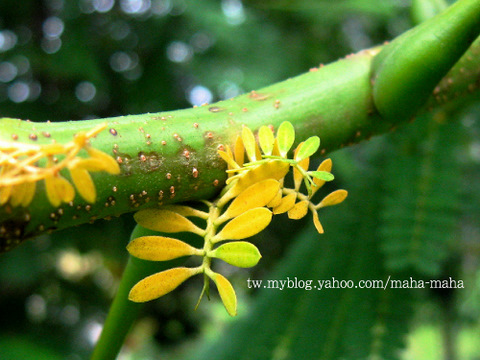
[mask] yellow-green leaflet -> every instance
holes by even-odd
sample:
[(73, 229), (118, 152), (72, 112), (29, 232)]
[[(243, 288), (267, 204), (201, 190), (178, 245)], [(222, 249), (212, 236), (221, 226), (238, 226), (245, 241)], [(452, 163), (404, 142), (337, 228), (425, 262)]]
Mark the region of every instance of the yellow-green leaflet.
[(344, 201), (348, 194), (347, 190), (339, 189), (327, 195), (316, 207), (316, 208), (320, 208), (328, 206), (330, 206), (338, 204)]
[(320, 145), (320, 138), (317, 136), (312, 136), (305, 141), (302, 146), (297, 153), (295, 159), (297, 161), (301, 161), (304, 159), (309, 157), (315, 153), (318, 149)]
[(294, 142), (295, 138), (295, 131), (293, 126), (289, 121), (284, 121), (279, 127), (277, 133), (277, 138), (280, 154), (283, 157), (285, 157), (292, 146)]
[(227, 311), (230, 316), (237, 316), (237, 300), (235, 292), (230, 282), (222, 275), (218, 273), (214, 273), (210, 276), (215, 283), (219, 292), (222, 301)]
[(276, 214), (280, 214), (288, 211), (294, 207), (296, 199), (296, 193), (291, 193), (286, 196), (282, 198), (279, 204), (274, 208), (273, 209), (273, 213)]
[(131, 290), (128, 297), (130, 301), (139, 302), (146, 302), (160, 297), (172, 291), (190, 277), (198, 273), (199, 272), (198, 268), (178, 267), (154, 274), (147, 277), (138, 282)]
[(288, 218), (293, 219), (297, 220), (302, 218), (306, 215), (308, 211), (309, 201), (305, 200), (304, 200), (295, 204), (295, 206), (288, 211)]
[(269, 127), (264, 125), (265, 126), (261, 126), (258, 132), (259, 142), (260, 146), (262, 150), (265, 155), (271, 155), (272, 153), (275, 141), (274, 135), (272, 131)]
[(170, 260), (184, 256), (195, 255), (202, 255), (202, 251), (193, 247), (186, 243), (177, 239), (160, 236), (143, 236), (133, 240), (127, 245), (127, 249), (131, 255), (141, 259), (153, 261), (165, 261)]
[(273, 179), (266, 179), (250, 186), (240, 193), (233, 201), (219, 220), (226, 220), (235, 217), (248, 210), (253, 208), (262, 207), (269, 203), (273, 199), (280, 189), (280, 185), (278, 181)]
[(212, 243), (224, 240), (238, 240), (250, 237), (258, 233), (267, 227), (273, 217), (271, 211), (263, 207), (257, 208), (251, 209), (229, 221), (221, 231), (211, 239)]
[(249, 161), (255, 161), (257, 160), (256, 155), (256, 143), (255, 138), (252, 132), (248, 127), (244, 126), (242, 130), (242, 137), (243, 143), (249, 159), (251, 160)]
[(242, 241), (235, 241), (224, 244), (220, 246), (214, 250), (208, 253), (209, 256), (218, 258), (232, 265), (239, 267), (246, 268), (255, 266), (261, 258), (261, 254), (256, 246), (248, 242)]
[(81, 195), (83, 199), (90, 203), (94, 203), (96, 199), (96, 188), (94, 184), (90, 174), (85, 168), (79, 167), (75, 167), (70, 169), (71, 178), (80, 195)]
[[(298, 192), (302, 183), (304, 179), (303, 174), (298, 170), (296, 166), (293, 168), (294, 186), (295, 190)], [(300, 163), (296, 164), (307, 172), (310, 162), (310, 158), (308, 157), (298, 162)], [(296, 159), (298, 153), (303, 146), (303, 142), (299, 144), (295, 150), (294, 155), (294, 159)]]
[[(319, 166), (316, 171), (324, 171), (331, 172), (332, 166), (332, 160), (330, 159), (325, 159)], [(312, 196), (317, 191), (324, 185), (325, 181), (317, 178), (313, 178), (313, 181), (316, 186), (312, 186)]]
[(147, 209), (137, 212), (134, 216), (136, 222), (145, 228), (156, 231), (169, 233), (182, 232), (191, 232), (203, 236), (205, 231), (198, 227), (185, 217), (173, 211), (162, 209)]

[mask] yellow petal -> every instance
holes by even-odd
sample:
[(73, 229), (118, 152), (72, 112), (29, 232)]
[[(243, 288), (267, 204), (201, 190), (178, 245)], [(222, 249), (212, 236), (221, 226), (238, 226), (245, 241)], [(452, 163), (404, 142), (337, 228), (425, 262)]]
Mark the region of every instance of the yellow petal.
[(302, 218), (306, 215), (308, 211), (309, 201), (305, 200), (298, 202), (295, 206), (288, 211), (288, 217), (291, 219), (297, 220)]
[(237, 301), (235, 292), (230, 282), (222, 275), (218, 273), (214, 273), (210, 276), (215, 283), (219, 292), (222, 301), (226, 310), (230, 316), (237, 316)]
[(313, 211), (313, 221), (316, 229), (319, 234), (323, 234), (324, 232), (323, 228), (319, 220), (318, 214), (317, 211)]
[(21, 183), (19, 184), (11, 187), (10, 202), (10, 203), (13, 207), (17, 207), (18, 206), (22, 203), (25, 192), (25, 183)]
[(12, 191), (12, 186), (4, 186), (0, 187), (0, 205), (3, 205), (8, 202), (9, 199)]
[(96, 188), (91, 176), (87, 170), (83, 168), (79, 167), (74, 168), (70, 169), (70, 174), (73, 182), (76, 188), (83, 199), (90, 203), (94, 203), (96, 200)]
[(88, 146), (87, 150), (88, 154), (93, 158), (100, 160), (103, 164), (103, 170), (107, 171), (108, 173), (113, 174), (115, 175), (120, 173), (120, 168), (117, 162), (114, 158), (103, 152), (97, 149)]
[(185, 217), (173, 211), (162, 209), (146, 209), (138, 212), (134, 215), (134, 217), (137, 223), (146, 228), (151, 230), (168, 233), (183, 232), (191, 232), (203, 236), (205, 231), (198, 227)]
[(143, 236), (133, 240), (127, 245), (127, 249), (131, 255), (141, 259), (153, 261), (166, 261), (185, 256), (194, 255), (201, 255), (201, 250), (199, 250), (182, 241), (172, 238), (160, 236)]
[(178, 267), (154, 274), (145, 278), (136, 284), (131, 290), (128, 297), (130, 301), (139, 302), (146, 302), (160, 297), (172, 291), (190, 277), (198, 273), (197, 269), (182, 267)]
[(71, 183), (66, 179), (59, 175), (55, 177), (54, 178), (54, 183), (58, 194), (62, 202), (68, 202), (73, 201), (73, 200), (75, 196), (75, 190)]
[(272, 214), (271, 211), (262, 207), (248, 210), (235, 218), (229, 221), (221, 231), (211, 239), (213, 243), (224, 240), (238, 240), (250, 237), (260, 232), (268, 226), (272, 218)]
[(72, 160), (71, 164), (69, 164), (69, 169), (75, 168), (79, 168), (87, 170), (87, 171), (96, 172), (105, 170), (105, 165), (103, 161), (97, 158), (88, 158), (84, 159), (78, 158), (76, 158)]
[(326, 196), (316, 207), (317, 209), (319, 208), (336, 205), (344, 201), (348, 194), (349, 193), (345, 190), (341, 189), (334, 191)]
[(61, 198), (57, 190), (54, 178), (55, 177), (51, 175), (47, 175), (44, 180), (45, 182), (45, 187), (47, 195), (47, 197), (49, 201), (54, 207), (58, 207), (61, 203)]
[(295, 205), (296, 197), (296, 193), (291, 193), (286, 196), (282, 198), (279, 205), (274, 208), (273, 209), (273, 213), (276, 214), (280, 214), (288, 211), (294, 207)]
[(29, 182), (25, 184), (24, 196), (21, 204), (23, 207), (27, 207), (32, 201), (36, 191), (36, 182)]
[(273, 208), (279, 205), (282, 199), (282, 189), (279, 189), (276, 195), (275, 196), (267, 205), (269, 208)]
[(256, 142), (255, 137), (251, 129), (246, 126), (244, 126), (242, 130), (242, 138), (245, 149), (248, 157), (252, 162), (257, 160), (256, 153)]
[(251, 209), (264, 206), (272, 200), (278, 192), (280, 188), (280, 185), (278, 181), (273, 179), (266, 179), (250, 186), (242, 192), (236, 197), (222, 216), (226, 220), (237, 216)]
[(47, 144), (41, 145), (41, 152), (45, 155), (47, 156), (52, 155), (61, 154), (65, 152), (65, 146), (61, 144), (57, 143), (53, 143), (55, 144)]
[(234, 156), (235, 162), (241, 166), (243, 166), (244, 162), (245, 148), (243, 144), (242, 138), (239, 136), (238, 136), (235, 143), (234, 152)]
[[(324, 171), (331, 172), (332, 166), (332, 160), (330, 159), (325, 159), (319, 166), (316, 171)], [(313, 181), (316, 186), (312, 186), (312, 196), (324, 185), (325, 181), (317, 178), (313, 178)]]

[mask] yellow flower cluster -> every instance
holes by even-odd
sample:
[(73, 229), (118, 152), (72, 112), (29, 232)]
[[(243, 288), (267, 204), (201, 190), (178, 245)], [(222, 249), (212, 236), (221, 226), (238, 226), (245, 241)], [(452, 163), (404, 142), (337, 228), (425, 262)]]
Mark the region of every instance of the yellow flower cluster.
[[(198, 274), (204, 274), (204, 285), (197, 306), (204, 294), (209, 295), (210, 278), (216, 285), (221, 299), (228, 313), (233, 317), (237, 313), (237, 302), (235, 292), (229, 281), (222, 275), (213, 271), (211, 265), (213, 258), (218, 258), (232, 265), (240, 267), (251, 267), (257, 264), (262, 255), (254, 245), (243, 240), (259, 233), (271, 222), (273, 214), (288, 213), (289, 218), (300, 219), (310, 210), (313, 215), (315, 225), (319, 233), (324, 233), (318, 217), (317, 209), (340, 203), (347, 197), (346, 190), (337, 190), (327, 196), (316, 205), (311, 202), (311, 198), (325, 182), (333, 179), (331, 172), (332, 163), (329, 159), (324, 161), (316, 171), (308, 171), (309, 157), (317, 151), (321, 141), (315, 135), (299, 145), (294, 153), (293, 159), (288, 159), (287, 155), (295, 140), (295, 132), (291, 123), (285, 122), (279, 127), (276, 138), (271, 129), (265, 126), (260, 128), (258, 134), (258, 144), (252, 131), (247, 127), (243, 128), (241, 137), (237, 139), (233, 150), (219, 151), (220, 156), (227, 162), (230, 176), (223, 191), (213, 202), (203, 201), (208, 207), (208, 212), (181, 205), (171, 205), (156, 209), (147, 209), (136, 212), (135, 217), (137, 223), (148, 229), (164, 233), (190, 232), (204, 238), (204, 246), (200, 250), (178, 239), (162, 236), (144, 236), (132, 240), (127, 248), (131, 255), (145, 260), (158, 261), (166, 261), (185, 256), (197, 256), (203, 258), (202, 264), (194, 268), (180, 267), (174, 268), (151, 275), (138, 282), (132, 289), (129, 295), (129, 299), (136, 302), (143, 302), (155, 299), (169, 293), (189, 278)], [(293, 167), (294, 189), (284, 187), (284, 178)], [(302, 180), (307, 190), (307, 195), (300, 192)], [(202, 221), (191, 222), (190, 217), (194, 217)], [(195, 225), (203, 221), (204, 226)], [(245, 152), (248, 158), (245, 163)]]
[[(229, 164), (229, 174), (237, 173), (238, 175), (231, 177), (227, 183), (249, 171), (253, 167), (276, 160), (293, 167), (294, 188), (288, 188), (284, 186), (284, 178), (280, 180), (281, 188), (277, 194), (267, 206), (272, 209), (274, 215), (287, 212), (289, 219), (302, 219), (310, 210), (313, 216), (314, 225), (319, 233), (324, 233), (323, 228), (319, 220), (318, 209), (338, 204), (345, 200), (348, 194), (346, 190), (340, 189), (329, 194), (317, 204), (311, 202), (312, 197), (326, 182), (335, 179), (331, 173), (332, 165), (331, 159), (327, 159), (320, 164), (316, 171), (308, 171), (311, 156), (317, 151), (320, 145), (320, 140), (317, 136), (313, 136), (300, 143), (294, 151), (293, 158), (289, 160), (287, 156), (295, 140), (295, 133), (292, 123), (285, 122), (280, 125), (275, 138), (270, 127), (262, 126), (258, 132), (258, 144), (253, 133), (247, 126), (242, 129), (242, 136), (237, 139), (233, 153), (228, 147), (226, 152), (219, 151), (220, 155)], [(303, 182), (307, 190), (307, 194), (303, 194), (300, 189)], [(249, 161), (245, 162), (245, 149)]]
[[(0, 141), (0, 206), (8, 202), (13, 206), (28, 206), (32, 201), (36, 191), (37, 181), (44, 180), (46, 192), (49, 202), (54, 206), (58, 206), (63, 202), (71, 202), (75, 196), (75, 188), (86, 201), (92, 203), (96, 200), (96, 189), (89, 172), (105, 171), (111, 174), (118, 174), (120, 169), (116, 161), (110, 156), (94, 148), (89, 144), (89, 140), (106, 128), (107, 124), (102, 124), (87, 132), (81, 132), (75, 135), (73, 140), (65, 144), (56, 143), (35, 145), (9, 141)], [(65, 168), (69, 170), (70, 176), (75, 187), (64, 177), (59, 172)], [(85, 158), (77, 156), (81, 150), (85, 150), (89, 157)]]

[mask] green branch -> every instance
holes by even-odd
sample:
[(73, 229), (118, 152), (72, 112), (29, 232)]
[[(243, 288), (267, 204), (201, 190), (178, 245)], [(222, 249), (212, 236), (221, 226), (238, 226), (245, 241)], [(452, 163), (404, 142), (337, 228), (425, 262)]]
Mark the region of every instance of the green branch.
[[(54, 207), (48, 200), (43, 180), (38, 182), (32, 202), (27, 206), (13, 206), (9, 202), (0, 207), (0, 251), (5, 251), (26, 239), (39, 234), (168, 203), (210, 198), (220, 191), (226, 178), (224, 161), (217, 154), (218, 149), (232, 144), (244, 124), (255, 130), (262, 125), (272, 125), (275, 129), (284, 121), (292, 122), (300, 139), (319, 134), (322, 140), (320, 154), (326, 153), (388, 131), (429, 109), (442, 106), (477, 90), (480, 73), (480, 41), (476, 42), (467, 50), (471, 40), (478, 35), (480, 19), (480, 7), (477, 0), (460, 0), (445, 13), (416, 28), (386, 47), (363, 51), (323, 67), (313, 69), (305, 74), (229, 100), (196, 108), (162, 113), (137, 115), (95, 120), (54, 123), (37, 123), (6, 118), (0, 120), (0, 145), (23, 143), (33, 145), (71, 142), (76, 134), (89, 131), (99, 124), (107, 123), (107, 128), (89, 141), (90, 146), (113, 156), (120, 166), (120, 175), (98, 172), (91, 175), (96, 188), (96, 201), (90, 204), (78, 194), (70, 201)], [(467, 52), (449, 73), (447, 72), (466, 50)], [(404, 59), (398, 64), (394, 61)]]

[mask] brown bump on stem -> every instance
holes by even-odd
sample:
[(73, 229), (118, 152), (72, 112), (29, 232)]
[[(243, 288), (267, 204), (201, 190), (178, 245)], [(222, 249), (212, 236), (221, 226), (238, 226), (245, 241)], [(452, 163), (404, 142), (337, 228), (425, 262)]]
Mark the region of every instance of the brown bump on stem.
[(117, 133), (116, 129), (112, 128), (109, 129), (110, 134), (114, 135), (112, 136), (117, 136), (118, 133)]
[(214, 113), (223, 111), (226, 109), (217, 106), (213, 106), (208, 109), (209, 111)]
[(167, 173), (166, 176), (166, 177), (169, 181), (172, 177), (171, 173)]
[(198, 169), (194, 167), (192, 170), (192, 174), (194, 178), (198, 178), (198, 177), (199, 172)]
[(219, 180), (217, 179), (216, 179), (213, 181), (213, 185), (216, 186), (220, 185), (219, 184)]
[(35, 141), (39, 138), (38, 137), (37, 135), (32, 133), (32, 134), (29, 135), (29, 139)]
[(164, 140), (162, 140), (161, 144), (164, 146), (168, 143)]
[(16, 134), (12, 134), (11, 136), (13, 140), (18, 140), (18, 135)]
[(198, 128), (199, 126), (199, 124), (198, 123), (194, 123), (193, 126), (194, 128)]

